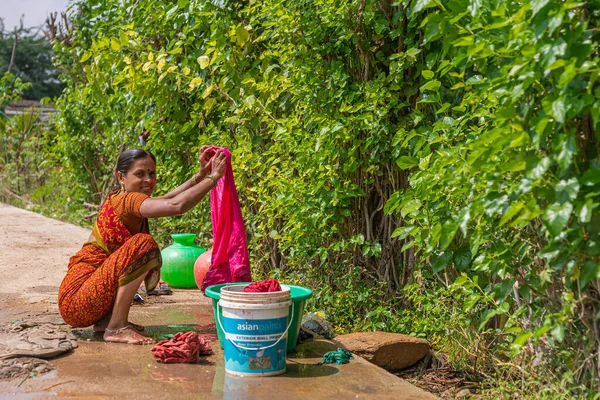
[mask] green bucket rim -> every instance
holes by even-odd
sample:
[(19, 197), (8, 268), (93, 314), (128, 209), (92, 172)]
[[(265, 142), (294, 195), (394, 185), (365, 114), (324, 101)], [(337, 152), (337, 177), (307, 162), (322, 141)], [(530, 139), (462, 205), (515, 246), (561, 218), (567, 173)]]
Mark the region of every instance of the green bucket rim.
[[(284, 284), (290, 287), (291, 291), (290, 297), (292, 301), (301, 301), (310, 298), (314, 292), (311, 289), (300, 286), (294, 285)], [(234, 283), (226, 283), (222, 284), (212, 285), (206, 288), (205, 292), (206, 296), (212, 299), (220, 300), (220, 289), (225, 286), (230, 286), (247, 285), (252, 282), (236, 282)], [(298, 294), (299, 291), (302, 294)]]

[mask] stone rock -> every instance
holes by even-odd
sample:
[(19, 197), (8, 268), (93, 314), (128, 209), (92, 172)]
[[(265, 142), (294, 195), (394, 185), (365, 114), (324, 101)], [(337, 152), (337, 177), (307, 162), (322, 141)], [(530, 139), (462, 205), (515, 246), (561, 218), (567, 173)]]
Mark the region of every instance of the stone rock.
[(314, 335), (324, 337), (330, 340), (334, 335), (334, 328), (332, 324), (320, 315), (324, 315), (320, 312), (318, 313), (311, 312), (304, 315), (301, 323), (301, 327), (310, 333)]
[(414, 364), (430, 352), (430, 348), (429, 344), (426, 340), (402, 334), (383, 332), (360, 332), (349, 334), (336, 336), (333, 341), (342, 347), (362, 357), (372, 363), (388, 370), (396, 370), (406, 368)]

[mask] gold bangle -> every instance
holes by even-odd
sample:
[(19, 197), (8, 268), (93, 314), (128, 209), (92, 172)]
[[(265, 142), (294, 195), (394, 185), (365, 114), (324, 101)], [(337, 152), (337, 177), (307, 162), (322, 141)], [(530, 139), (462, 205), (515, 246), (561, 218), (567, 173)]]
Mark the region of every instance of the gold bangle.
[(196, 175), (195, 173), (192, 178), (192, 186), (195, 186), (197, 184)]
[(207, 178), (211, 179), (214, 183), (216, 185), (218, 181), (219, 180), (210, 174), (208, 174), (205, 178), (205, 179)]

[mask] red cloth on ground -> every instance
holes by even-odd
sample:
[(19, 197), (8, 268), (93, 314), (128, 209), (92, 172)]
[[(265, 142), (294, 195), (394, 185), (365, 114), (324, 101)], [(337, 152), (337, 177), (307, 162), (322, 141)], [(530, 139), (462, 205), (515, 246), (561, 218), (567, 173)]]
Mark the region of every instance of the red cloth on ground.
[(258, 282), (254, 282), (246, 286), (243, 291), (246, 292), (276, 292), (282, 290), (280, 285), (276, 279), (272, 278), (269, 278), (265, 280)]
[[(211, 265), (203, 280), (201, 287), (203, 293), (208, 286), (224, 283), (252, 281), (250, 269), (250, 265), (246, 240), (246, 232), (234, 179), (231, 162), (231, 152), (225, 148), (221, 148), (226, 157), (226, 167), (224, 176), (217, 183), (210, 193), (211, 216), (214, 244), (212, 254)], [(220, 148), (212, 147), (213, 154)]]
[(176, 333), (174, 337), (168, 340), (159, 341), (151, 350), (154, 357), (158, 359), (163, 363), (196, 363), (198, 359), (199, 355), (206, 355), (211, 354), (211, 350), (210, 346), (206, 340), (195, 332), (192, 331), (183, 333), (181, 332)]

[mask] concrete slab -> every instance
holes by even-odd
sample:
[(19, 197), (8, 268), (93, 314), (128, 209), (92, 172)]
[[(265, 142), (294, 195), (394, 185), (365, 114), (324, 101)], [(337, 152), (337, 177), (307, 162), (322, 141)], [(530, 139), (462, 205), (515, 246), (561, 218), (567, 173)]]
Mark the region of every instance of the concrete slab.
[[(287, 399), (434, 399), (434, 396), (379, 368), (358, 357), (344, 365), (317, 365), (325, 352), (337, 349), (335, 345), (323, 339), (304, 343), (288, 356), (286, 373), (280, 376), (259, 378), (235, 377), (224, 374), (223, 353), (217, 341), (211, 301), (196, 290), (176, 290), (172, 296), (151, 296), (146, 303), (132, 307), (131, 321), (146, 325), (148, 334), (158, 339), (165, 338), (167, 334), (193, 329), (206, 335), (210, 339), (214, 354), (202, 358), (198, 364), (160, 364), (151, 356), (151, 346), (139, 346), (105, 343), (89, 329), (74, 331), (79, 337), (79, 347), (72, 353), (53, 360), (56, 370), (48, 374), (24, 380), (20, 379), (0, 380), (0, 398), (23, 399), (70, 398), (99, 399), (111, 398), (120, 399), (188, 398), (225, 399), (270, 399), (280, 397)], [(13, 281), (0, 288), (4, 301), (0, 314), (0, 323), (8, 323), (16, 319), (60, 321), (56, 305), (57, 288), (64, 274), (55, 272), (65, 270), (69, 255), (75, 252), (87, 237), (85, 230), (24, 211), (0, 205), (0, 247), (5, 257), (0, 257), (0, 274), (13, 277)], [(45, 250), (35, 247), (38, 255), (45, 256), (40, 251), (47, 252), (52, 265), (43, 264), (38, 270), (29, 267), (34, 260), (12, 252), (26, 250), (31, 240), (44, 240)], [(44, 224), (50, 224), (53, 234), (43, 238)], [(49, 246), (55, 233), (62, 237), (55, 247)], [(27, 302), (29, 294), (35, 294), (35, 302)], [(18, 269), (19, 273), (3, 274), (13, 268)], [(26, 231), (34, 229), (36, 235), (27, 235)], [(22, 228), (18, 222), (19, 218), (27, 224)], [(19, 289), (22, 283), (27, 291)], [(8, 215), (11, 223), (5, 224)]]

